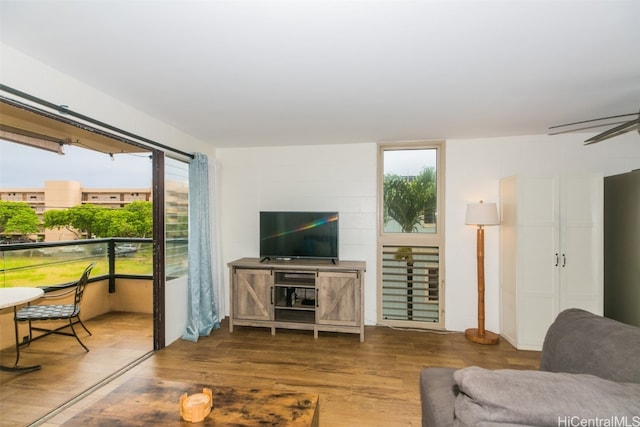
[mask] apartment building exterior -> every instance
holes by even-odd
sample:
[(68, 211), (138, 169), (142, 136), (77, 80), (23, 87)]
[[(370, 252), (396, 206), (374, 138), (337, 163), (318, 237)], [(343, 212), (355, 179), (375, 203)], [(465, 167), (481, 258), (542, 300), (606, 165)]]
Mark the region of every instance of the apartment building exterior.
[[(44, 188), (35, 189), (31, 188), (0, 188), (0, 200), (7, 201), (25, 202), (31, 206), (42, 222), (43, 213), (48, 210), (63, 209), (83, 204), (89, 204), (109, 208), (121, 208), (134, 201), (152, 201), (151, 188), (83, 188), (79, 181), (45, 181)], [(37, 235), (38, 241), (45, 241), (49, 242), (76, 239), (77, 235), (66, 229), (48, 229)]]

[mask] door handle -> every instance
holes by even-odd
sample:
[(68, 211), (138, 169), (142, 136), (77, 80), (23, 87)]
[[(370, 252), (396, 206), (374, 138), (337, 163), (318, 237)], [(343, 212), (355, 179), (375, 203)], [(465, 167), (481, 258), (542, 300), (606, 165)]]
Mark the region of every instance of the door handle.
[(562, 267), (565, 267), (566, 265), (566, 255), (564, 254), (562, 254), (563, 262)]
[(557, 267), (559, 264), (559, 254), (557, 253), (555, 253), (555, 266)]
[(274, 303), (274, 288), (272, 285), (271, 290), (271, 305), (275, 304)]

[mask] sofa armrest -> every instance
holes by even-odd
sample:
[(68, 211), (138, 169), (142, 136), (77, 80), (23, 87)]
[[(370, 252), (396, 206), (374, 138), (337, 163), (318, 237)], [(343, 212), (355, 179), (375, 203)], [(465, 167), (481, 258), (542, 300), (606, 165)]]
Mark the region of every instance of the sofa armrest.
[(420, 390), (422, 406), (422, 427), (448, 427), (453, 426), (454, 418), (454, 409), (455, 399), (458, 393), (458, 389), (454, 377), (455, 368), (435, 367), (430, 367), (422, 370), (420, 376)]
[(592, 374), (611, 381), (640, 383), (640, 328), (629, 325), (576, 308), (565, 310), (558, 315), (546, 334), (541, 355), (540, 370), (554, 372), (564, 372), (578, 374)]

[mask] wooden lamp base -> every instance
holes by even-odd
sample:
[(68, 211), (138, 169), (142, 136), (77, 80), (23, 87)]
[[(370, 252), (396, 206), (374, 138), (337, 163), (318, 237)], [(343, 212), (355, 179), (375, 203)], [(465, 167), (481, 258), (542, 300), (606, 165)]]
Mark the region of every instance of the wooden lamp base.
[(478, 328), (474, 328), (466, 329), (465, 334), (466, 338), (474, 343), (491, 345), (499, 343), (499, 335), (489, 331), (485, 330), (485, 292), (484, 269), (484, 232), (483, 225), (478, 225), (477, 234), (477, 261), (478, 307), (477, 317), (478, 323)]
[(471, 328), (466, 330), (465, 331), (465, 337), (469, 340), (476, 343), (481, 344), (491, 345), (498, 344), (499, 340), (499, 335), (489, 331), (484, 330), (484, 334), (480, 335), (478, 328)]

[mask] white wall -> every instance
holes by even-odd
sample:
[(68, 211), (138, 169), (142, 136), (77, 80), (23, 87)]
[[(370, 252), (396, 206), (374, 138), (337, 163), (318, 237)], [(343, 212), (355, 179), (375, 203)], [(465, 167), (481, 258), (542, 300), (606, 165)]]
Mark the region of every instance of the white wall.
[[(260, 148), (218, 149), (218, 159), (222, 168), (221, 188), (222, 202), (223, 257), (225, 263), (241, 257), (258, 255), (258, 214), (259, 210), (298, 209), (337, 210), (341, 213), (340, 238), (340, 258), (367, 261), (365, 281), (365, 320), (367, 324), (376, 324), (376, 204), (377, 144), (363, 144)], [(476, 229), (463, 223), (467, 203), (479, 201), (498, 202), (499, 178), (515, 174), (568, 173), (574, 171), (594, 171), (609, 175), (625, 172), (640, 167), (640, 137), (636, 134), (630, 134), (592, 146), (583, 146), (584, 134), (558, 136), (537, 135), (516, 137), (451, 140), (446, 142), (446, 170), (445, 325), (446, 329), (459, 331), (476, 326)], [(488, 226), (485, 233), (486, 257), (486, 328), (499, 333), (498, 246), (499, 228)], [(224, 281), (228, 288), (228, 273)]]
[[(377, 145), (372, 144), (348, 144), (296, 147), (217, 149), (217, 158), (221, 167), (221, 219), (223, 258), (225, 264), (238, 258), (259, 256), (259, 210), (307, 210), (338, 211), (340, 240), (339, 255), (341, 260), (361, 260), (367, 262), (365, 278), (365, 321), (370, 324), (376, 323), (376, 179)], [(227, 273), (224, 280), (228, 290), (229, 278)]]

